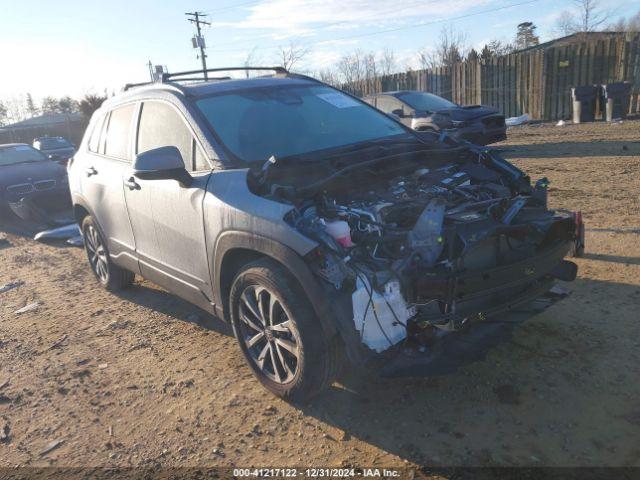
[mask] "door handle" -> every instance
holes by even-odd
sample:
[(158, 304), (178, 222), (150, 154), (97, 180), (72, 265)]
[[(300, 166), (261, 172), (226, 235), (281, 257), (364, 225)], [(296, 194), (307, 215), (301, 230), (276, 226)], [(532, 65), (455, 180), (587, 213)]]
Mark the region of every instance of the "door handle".
[(92, 166), (91, 166), (86, 169), (86, 173), (87, 177), (98, 174), (97, 170)]
[(136, 182), (134, 177), (133, 176), (128, 179), (129, 180), (124, 180), (124, 185), (130, 189), (131, 190), (138, 190), (140, 189), (140, 185)]

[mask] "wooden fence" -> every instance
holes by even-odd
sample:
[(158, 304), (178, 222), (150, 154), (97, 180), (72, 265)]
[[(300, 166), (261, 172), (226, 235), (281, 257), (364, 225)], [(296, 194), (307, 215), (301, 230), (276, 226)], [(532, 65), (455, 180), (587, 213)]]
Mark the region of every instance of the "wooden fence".
[(629, 107), (629, 113), (640, 113), (640, 33), (620, 34), (605, 34), (595, 39), (578, 34), (559, 42), (553, 42), (526, 50), (486, 60), (468, 60), (446, 67), (398, 73), (341, 86), (346, 90), (359, 96), (393, 90), (417, 90), (430, 92), (462, 104), (482, 104), (495, 107), (509, 117), (528, 113), (533, 120), (553, 120), (570, 118), (572, 113), (571, 88), (580, 85), (603, 84), (628, 80), (632, 85)]

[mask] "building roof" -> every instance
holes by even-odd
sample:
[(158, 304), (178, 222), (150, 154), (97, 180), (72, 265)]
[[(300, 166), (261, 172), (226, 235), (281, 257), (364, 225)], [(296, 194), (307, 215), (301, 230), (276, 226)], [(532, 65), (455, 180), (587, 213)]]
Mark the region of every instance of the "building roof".
[(81, 121), (84, 117), (78, 113), (45, 113), (45, 114), (27, 119), (11, 124), (0, 127), (0, 130), (5, 129), (28, 128), (38, 127), (77, 122)]
[(558, 38), (520, 50), (517, 52), (528, 51), (538, 49), (543, 49), (551, 47), (555, 47), (588, 41), (595, 41), (618, 37), (626, 35), (626, 32), (579, 32), (567, 36)]

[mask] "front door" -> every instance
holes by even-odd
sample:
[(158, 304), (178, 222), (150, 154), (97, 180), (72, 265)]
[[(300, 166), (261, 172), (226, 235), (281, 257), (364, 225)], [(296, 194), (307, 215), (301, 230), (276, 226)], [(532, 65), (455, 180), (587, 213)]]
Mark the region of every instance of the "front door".
[(159, 101), (143, 102), (140, 114), (136, 149), (138, 153), (165, 146), (176, 146), (185, 160), (185, 167), (192, 175), (193, 181), (190, 186), (181, 185), (177, 180), (144, 180), (133, 177), (130, 170), (123, 179), (129, 215), (136, 239), (136, 249), (142, 275), (190, 301), (210, 310), (212, 293), (204, 232), (203, 202), (211, 171), (185, 119), (171, 104)]

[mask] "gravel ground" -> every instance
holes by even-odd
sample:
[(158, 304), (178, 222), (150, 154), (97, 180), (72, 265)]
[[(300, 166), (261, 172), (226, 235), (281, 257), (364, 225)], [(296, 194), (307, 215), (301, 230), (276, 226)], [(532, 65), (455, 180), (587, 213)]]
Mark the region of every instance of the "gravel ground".
[[(98, 289), (81, 249), (44, 245), (8, 233), (0, 244), (0, 285), (20, 279), (24, 285), (0, 295), (0, 466), (321, 466), (512, 465), (523, 466), (640, 466), (640, 222), (640, 121), (610, 125), (525, 126), (513, 130), (503, 144), (507, 156), (533, 177), (549, 177), (551, 206), (583, 211), (587, 227), (587, 254), (579, 263), (579, 278), (569, 286), (573, 295), (518, 328), (511, 340), (491, 352), (486, 359), (445, 378), (382, 379), (352, 371), (310, 406), (292, 406), (268, 394), (253, 378), (225, 324), (146, 281), (138, 279), (133, 289), (116, 295)], [(19, 315), (13, 312), (36, 301), (40, 306)]]

